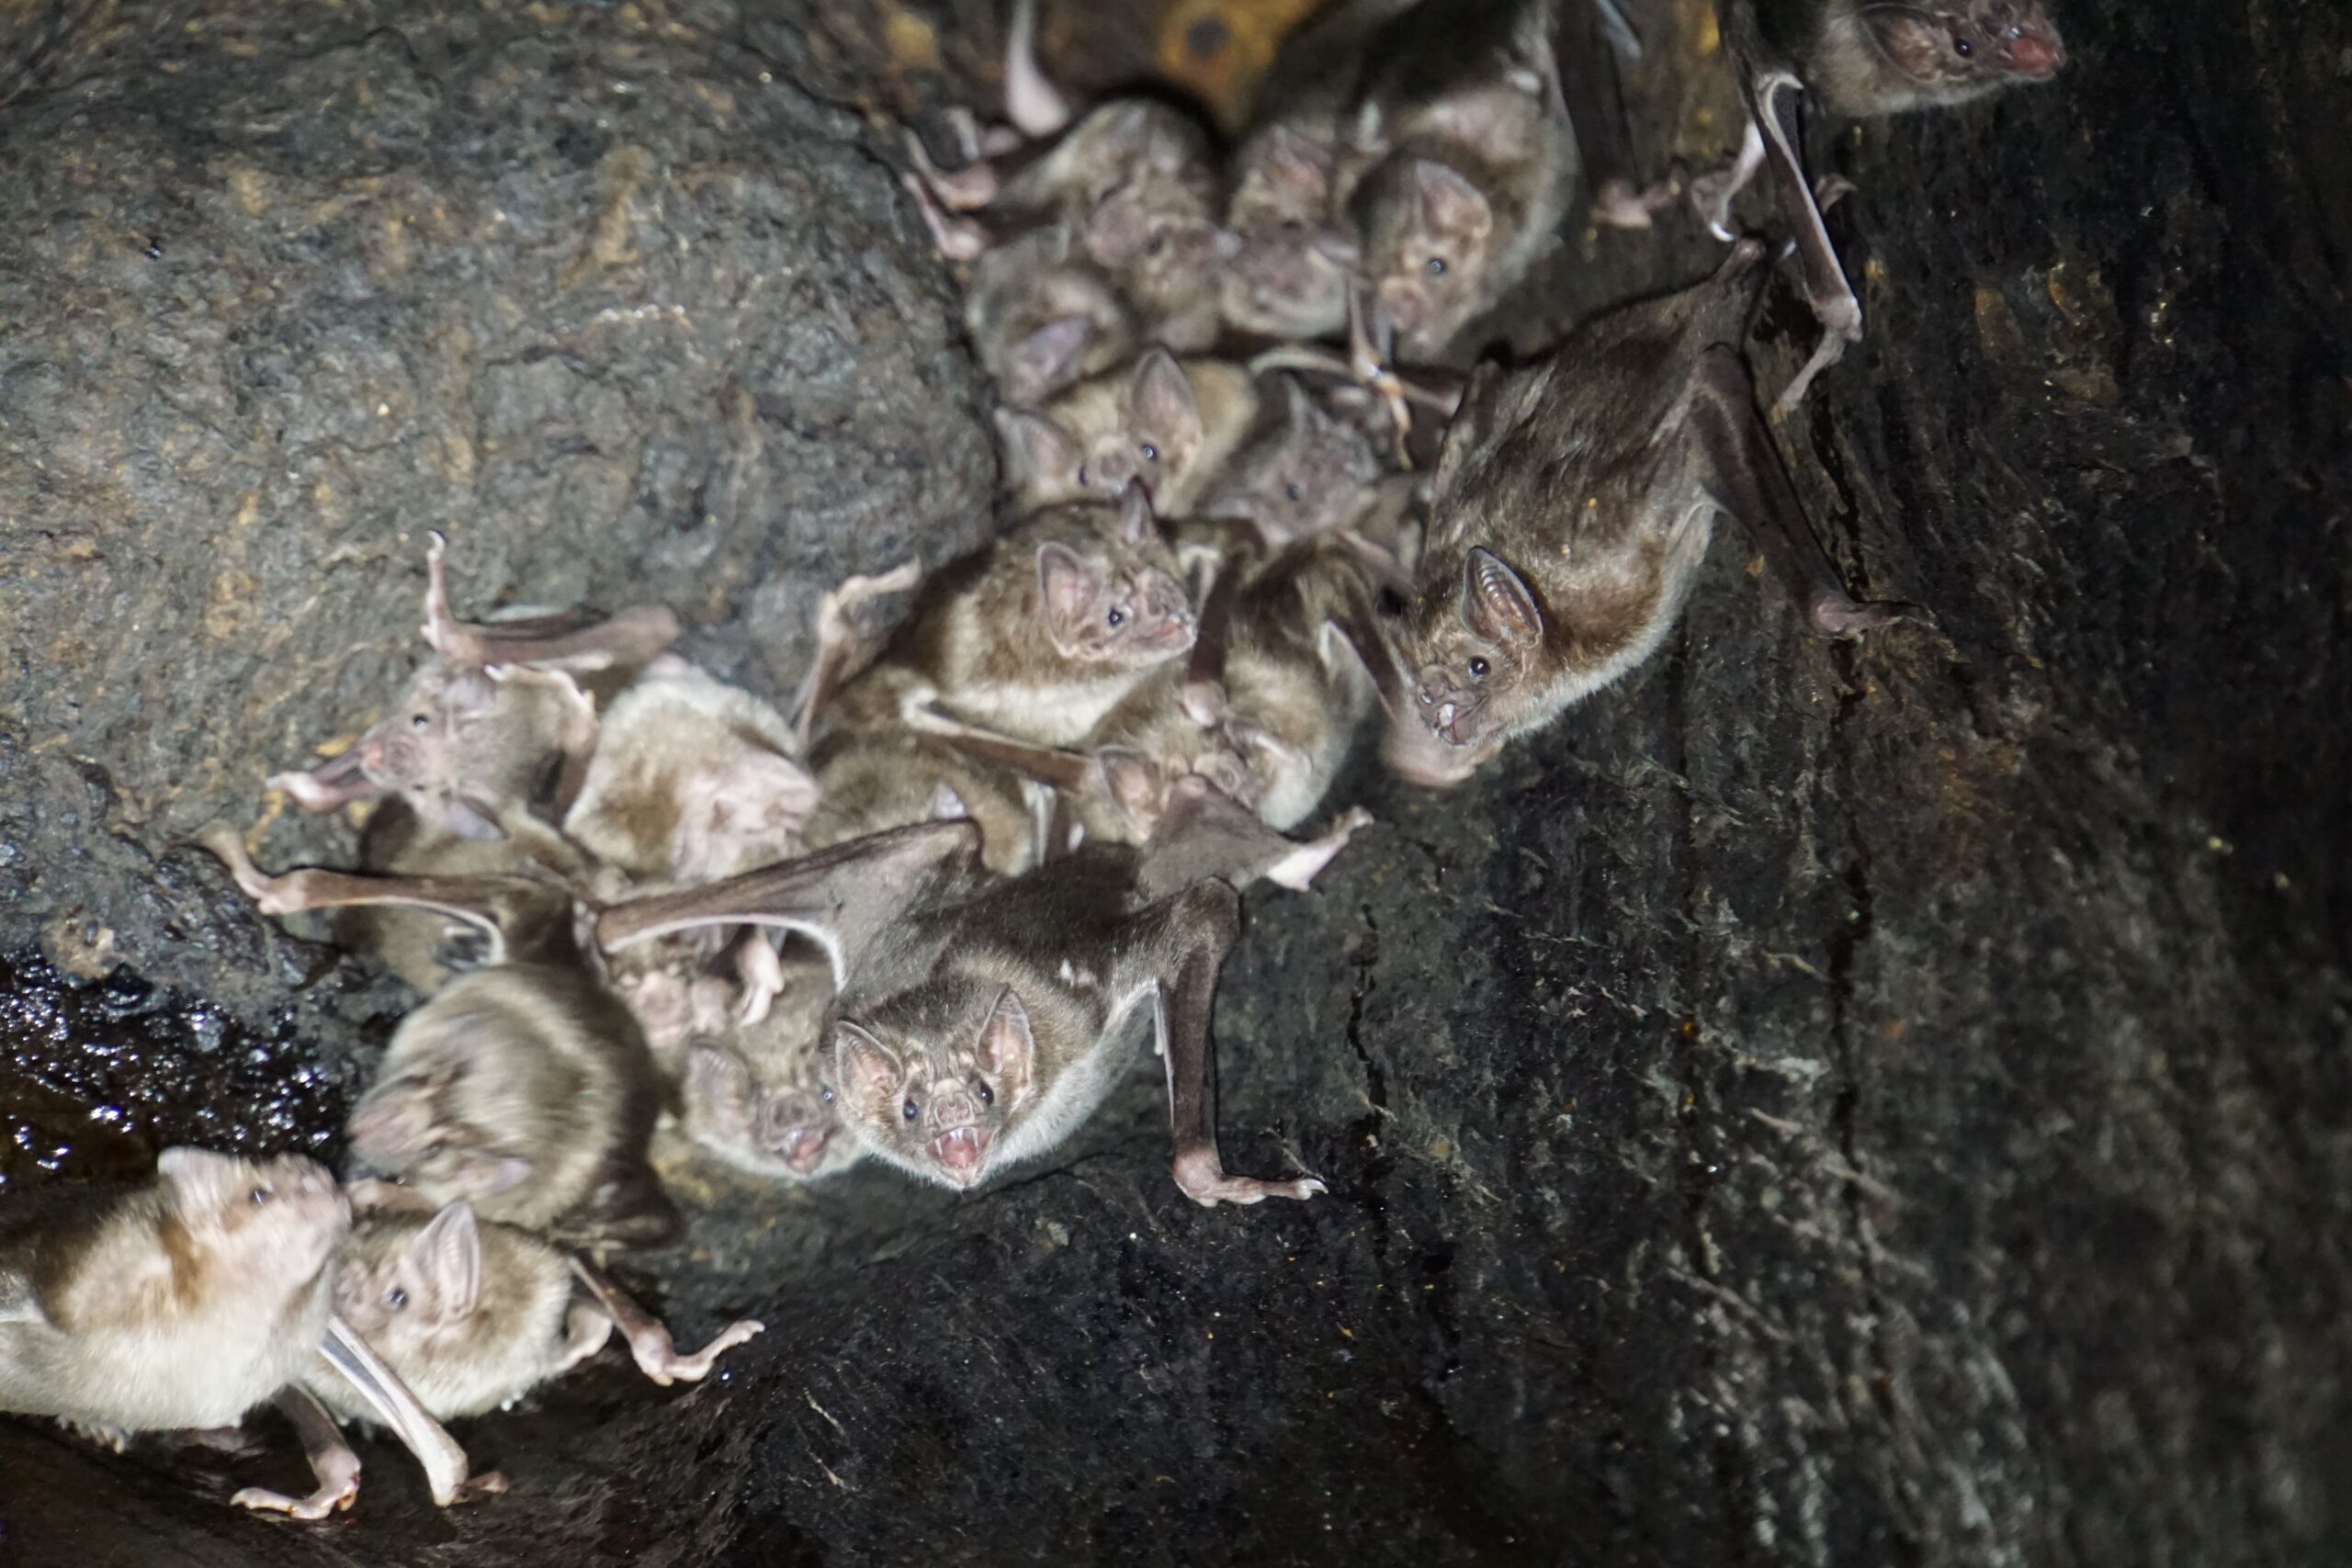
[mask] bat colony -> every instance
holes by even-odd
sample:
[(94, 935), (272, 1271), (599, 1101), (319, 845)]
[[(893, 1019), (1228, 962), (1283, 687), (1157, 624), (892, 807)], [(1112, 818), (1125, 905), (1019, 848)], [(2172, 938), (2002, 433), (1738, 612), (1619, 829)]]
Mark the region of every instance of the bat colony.
[[(359, 1472), (338, 1419), (381, 1421), (419, 1456), (439, 1503), (495, 1489), (436, 1425), (509, 1402), (621, 1337), (649, 1378), (693, 1381), (762, 1325), (738, 1322), (690, 1356), (605, 1272), (608, 1253), (672, 1238), (681, 1221), (650, 1164), (659, 1139), (781, 1182), (821, 1179), (864, 1158), (961, 1190), (1060, 1145), (1149, 1045), (1166, 1076), (1176, 1185), (1201, 1205), (1314, 1197), (1317, 1178), (1229, 1171), (1216, 1141), (1211, 1005), (1250, 881), (1302, 889), (1370, 818), (1351, 808), (1302, 835), (1365, 724), (1401, 778), (1445, 787), (1645, 660), (1670, 631), (1721, 512), (1747, 529), (1818, 633), (1854, 637), (1925, 613), (1849, 596), (1799, 508), (1740, 351), (1747, 317), (1771, 270), (1759, 240), (1732, 237), (1733, 197), (1765, 168), (1823, 337), (1776, 406), (1792, 408), (1862, 327), (1800, 155), (1798, 102), (1851, 117), (1954, 103), (2055, 73), (2064, 48), (2036, 0), (1720, 0), (1722, 31), (1749, 121), (1736, 162), (1687, 193), (1730, 250), (1710, 278), (1582, 323), (1543, 356), (1457, 378), (1395, 367), (1463, 349), (1464, 330), (1519, 284), (1579, 197), (1600, 222), (1647, 226), (1678, 191), (1637, 186), (1600, 82), (1640, 40), (1611, 0), (1342, 0), (1292, 42), (1247, 130), (1222, 156), (1204, 124), (1155, 98), (1114, 98), (1078, 114), (1033, 59), (1034, 0), (1012, 17), (1003, 127), (948, 115), (944, 148), (910, 136), (907, 188), (944, 253), (967, 268), (967, 328), (1000, 390), (1006, 525), (991, 546), (920, 582), (912, 568), (842, 583), (823, 598), (812, 667), (786, 711), (670, 652), (683, 627), (668, 610), (460, 620), (438, 536), (426, 555), (425, 660), (381, 719), (329, 762), (268, 782), (306, 812), (370, 802), (356, 869), (262, 873), (225, 824), (205, 839), (265, 915), (329, 910), (338, 940), (375, 953), (419, 993), (348, 1124), (352, 1182), (298, 1157), (259, 1163), (175, 1147), (136, 1189), (34, 1195), (0, 1215), (0, 1410), (53, 1416), (102, 1438), (228, 1425), (274, 1402), (300, 1435), (319, 1484), (300, 1499), (248, 1488), (236, 1502), (315, 1519), (353, 1501)], [(1409, 466), (1412, 423), (1433, 409), (1444, 425), (1434, 468)], [(876, 606), (912, 594), (895, 635), (878, 635)]]

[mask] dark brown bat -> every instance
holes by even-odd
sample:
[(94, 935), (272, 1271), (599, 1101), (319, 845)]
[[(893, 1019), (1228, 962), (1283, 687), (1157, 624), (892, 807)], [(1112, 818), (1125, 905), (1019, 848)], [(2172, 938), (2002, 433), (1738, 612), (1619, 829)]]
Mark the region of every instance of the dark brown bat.
[[(454, 1419), (498, 1408), (571, 1369), (604, 1347), (616, 1325), (622, 1327), (641, 1372), (664, 1385), (707, 1377), (721, 1353), (763, 1331), (754, 1320), (732, 1323), (698, 1353), (680, 1355), (667, 1329), (596, 1270), (526, 1230), (479, 1220), (463, 1201), (435, 1207), (404, 1190), (363, 1182), (353, 1188), (359, 1216), (336, 1266), (334, 1294), (339, 1313), (438, 1419)], [(373, 1412), (334, 1380), (313, 1380), (310, 1388), (321, 1400), (345, 1418), (369, 1418)], [(577, 1299), (581, 1283), (587, 1281), (595, 1303)], [(605, 1303), (610, 1296), (622, 1298), (618, 1312)]]
[(354, 1153), (437, 1202), (469, 1200), (482, 1217), (541, 1231), (590, 1247), (650, 1245), (673, 1234), (679, 1218), (648, 1167), (647, 1149), (664, 1096), (642, 1029), (580, 947), (574, 929), (576, 889), (527, 876), (375, 877), (310, 869), (267, 877), (254, 867), (234, 830), (216, 823), (202, 838), (265, 915), (379, 903), (424, 908), (477, 925), (491, 942), (487, 966), (451, 980), (401, 1022), (349, 1125)]
[(594, 704), (572, 679), (599, 672), (623, 679), (677, 637), (676, 617), (656, 606), (638, 606), (601, 623), (584, 624), (576, 616), (474, 624), (457, 621), (447, 607), (444, 539), (435, 533), (428, 553), (425, 636), (435, 656), (414, 674), (391, 712), (332, 761), (307, 772), (277, 774), (267, 781), (306, 812), (324, 812), (387, 792), (398, 794), (435, 824), (467, 838), (496, 839), (502, 815), (552, 795), (558, 817), (597, 740)]
[(1663, 641), (1693, 581), (1719, 511), (1738, 520), (1803, 602), (1811, 626), (1826, 636), (1854, 636), (1901, 620), (1928, 620), (1914, 606), (1852, 600), (1812, 532), (1757, 408), (1737, 344), (1764, 274), (1762, 245), (1744, 242), (1712, 278), (1679, 293), (1604, 314), (1573, 331), (1551, 355), (1519, 370), (1487, 367), (1475, 380), (1441, 457), (1415, 604), (1396, 637), (1397, 664), (1374, 671), (1388, 681), (1392, 766), (1425, 784), (1458, 783), (1510, 739), (1546, 725), (1570, 705), (1634, 669)]
[(356, 1497), (359, 1465), (329, 1420), (294, 1386), (300, 1379), (334, 1380), (364, 1399), (424, 1461), (437, 1502), (452, 1502), (467, 1485), (466, 1458), (332, 1313), (333, 1258), (350, 1229), (349, 1204), (327, 1170), (300, 1156), (254, 1161), (187, 1148), (162, 1153), (154, 1180), (122, 1190), (44, 1194), (18, 1201), (0, 1224), (0, 1410), (55, 1416), (120, 1447), (134, 1432), (231, 1427), (259, 1404), (277, 1398), (293, 1418), (317, 1475), (318, 1490), (301, 1500), (251, 1487), (234, 1496), (237, 1506), (322, 1517)]
[(762, 920), (811, 935), (827, 947), (841, 981), (832, 1022), (836, 1082), (852, 1130), (871, 1153), (917, 1176), (961, 1190), (1059, 1144), (1100, 1102), (1128, 1059), (1126, 1026), (1138, 1012), (1151, 1018), (1169, 1079), (1178, 1183), (1204, 1205), (1312, 1196), (1323, 1184), (1310, 1177), (1273, 1182), (1227, 1174), (1215, 1147), (1209, 1011), (1219, 967), (1238, 930), (1238, 897), (1216, 874), (1215, 813), (1196, 829), (1192, 803), (1215, 795), (1205, 786), (1182, 792), (1159, 840), (1145, 852), (1091, 844), (1025, 876), (995, 879), (979, 869), (978, 833), (966, 822), (937, 823), (883, 834), (713, 886), (629, 902), (600, 916), (597, 939), (609, 949), (665, 932), (685, 919)]
[[(1313, 135), (1295, 118), (1277, 118), (1255, 130), (1238, 151), (1226, 224), (1237, 241), (1235, 253), (1220, 275), (1220, 310), (1224, 321), (1236, 331), (1279, 340), (1311, 339), (1337, 332), (1345, 321), (1348, 285), (1362, 259), (1362, 246), (1352, 222), (1335, 201), (1338, 175), (1335, 130), (1327, 115)], [(1299, 106), (1270, 95), (1265, 100), (1277, 113), (1295, 118)]]
[(1769, 164), (1778, 203), (1793, 233), (1805, 291), (1824, 333), (1813, 355), (1774, 404), (1774, 418), (1783, 417), (1800, 403), (1815, 378), (1861, 337), (1861, 311), (1829, 239), (1803, 158), (1796, 104), (1808, 92), (1833, 114), (1860, 118), (1962, 104), (2010, 86), (2049, 80), (2064, 66), (2065, 52), (2057, 30), (2040, 0), (1936, 0), (1919, 4), (1877, 0), (1718, 0), (1722, 29), (1748, 118), (1740, 151), (1729, 170), (1693, 183), (1692, 198), (1719, 237), (1728, 240), (1731, 200), (1759, 167)]
[(1579, 166), (1552, 39), (1553, 0), (1445, 0), (1419, 5), (1390, 23), (1374, 39), (1368, 69), (1342, 123), (1341, 161), (1364, 172), (1344, 185), (1344, 198), (1363, 237), (1362, 273), (1408, 358), (1426, 359), (1441, 355), (1463, 328), (1515, 286), (1555, 236), (1577, 181)]

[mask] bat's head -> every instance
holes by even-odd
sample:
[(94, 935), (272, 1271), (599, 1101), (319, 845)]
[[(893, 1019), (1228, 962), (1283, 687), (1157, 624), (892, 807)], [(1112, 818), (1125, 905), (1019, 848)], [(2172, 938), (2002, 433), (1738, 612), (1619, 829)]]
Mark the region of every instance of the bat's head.
[(1109, 280), (1090, 267), (1055, 265), (1042, 276), (1027, 280), (1008, 312), (1018, 312), (995, 331), (983, 326), (974, 330), (990, 371), (1001, 384), (1006, 400), (1016, 405), (1035, 405), (1124, 356), (1123, 346), (1132, 343), (1133, 328), (1118, 292)]
[[(1524, 581), (1499, 557), (1480, 546), (1468, 551), (1457, 592), (1425, 593), (1404, 626), (1397, 648), (1422, 728), (1446, 746), (1470, 753), (1491, 749), (1514, 731), (1519, 719), (1540, 694), (1544, 622), (1543, 612)], [(1400, 757), (1413, 754), (1411, 742), (1399, 743)]]
[(480, 1328), (483, 1264), (482, 1241), (473, 1212), (466, 1202), (447, 1203), (427, 1221), (392, 1213), (363, 1217), (338, 1263), (334, 1291), (336, 1311), (393, 1369), (403, 1375)]
[(267, 1295), (287, 1296), (324, 1273), (329, 1259), (350, 1228), (350, 1205), (327, 1169), (307, 1158), (290, 1156), (258, 1162), (187, 1147), (171, 1147), (158, 1156), (158, 1179), (167, 1213), (208, 1268), (251, 1285), (254, 1300), (264, 1299), (266, 1286), (282, 1287)]
[(1114, 191), (1097, 206), (1086, 222), (1084, 239), (1088, 254), (1097, 263), (1118, 276), (1130, 296), (1148, 312), (1161, 317), (1178, 314), (1210, 295), (1221, 268), (1239, 249), (1239, 239), (1204, 215), (1169, 205), (1153, 186), (1137, 182)]
[(869, 1149), (913, 1174), (958, 1190), (976, 1187), (989, 1172), (1009, 1127), (1031, 1104), (1038, 1093), (1036, 1048), (1027, 1012), (1018, 994), (1007, 986), (980, 1018), (949, 1018), (921, 1031), (894, 1027), (886, 1018), (837, 1021), (834, 1030), (834, 1077), (848, 1121)]
[(1102, 671), (1138, 671), (1180, 656), (1193, 645), (1197, 621), (1173, 554), (1160, 534), (1147, 496), (1132, 488), (1116, 507), (1087, 505), (1066, 510), (1068, 520), (1086, 525), (1040, 544), (1035, 553), (1037, 599), (1043, 627), (1056, 650), (1067, 660)]
[(1488, 198), (1469, 180), (1445, 164), (1427, 158), (1392, 158), (1366, 182), (1354, 199), (1364, 233), (1363, 272), (1406, 354), (1419, 358), (1438, 353), (1483, 305), (1496, 242), (1494, 212)]
[(492, 679), (485, 671), (454, 667), (436, 660), (417, 671), (389, 714), (363, 734), (354, 749), (359, 769), (373, 785), (404, 795), (423, 816), (463, 838), (485, 841), (501, 839), (492, 768), (485, 767), (501, 727), (520, 716), (510, 710), (531, 700)]
[(1856, 15), (1871, 42), (1925, 103), (1957, 103), (2011, 85), (2048, 80), (2063, 67), (2066, 54), (2056, 28), (2039, 0), (1949, 0), (1941, 5), (1890, 4), (1862, 6)]
[(809, 1180), (831, 1174), (854, 1162), (862, 1150), (845, 1133), (831, 1078), (831, 1058), (820, 1049), (820, 1037), (812, 1032), (804, 1049), (777, 1055), (761, 1052), (757, 1061), (717, 1041), (698, 1041), (690, 1048), (681, 1088), (684, 1128), (697, 1144), (738, 1168), (785, 1180)]
[(1204, 516), (1250, 521), (1276, 546), (1353, 523), (1367, 507), (1384, 469), (1363, 428), (1320, 407), (1295, 377), (1283, 376), (1280, 418), (1234, 457), (1197, 510)]
[(529, 1161), (500, 1148), (490, 1135), (466, 1122), (448, 1106), (448, 1091), (457, 1073), (454, 1066), (437, 1065), (430, 1068), (397, 1072), (381, 1077), (356, 1106), (347, 1130), (352, 1150), (373, 1169), (395, 1177), (436, 1200), (479, 1201), (509, 1191), (529, 1179)]
[(1330, 151), (1283, 126), (1253, 139), (1242, 154), (1228, 214), (1238, 247), (1220, 275), (1220, 309), (1225, 321), (1237, 330), (1279, 339), (1320, 336), (1344, 319), (1346, 284), (1362, 254), (1351, 227), (1329, 219), (1334, 162)]

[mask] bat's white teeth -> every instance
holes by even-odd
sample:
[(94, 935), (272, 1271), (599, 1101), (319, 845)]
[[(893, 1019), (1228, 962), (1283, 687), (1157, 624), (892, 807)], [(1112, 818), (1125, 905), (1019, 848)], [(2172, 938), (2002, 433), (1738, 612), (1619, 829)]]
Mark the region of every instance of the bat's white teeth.
[(1451, 730), (1458, 716), (1458, 705), (1451, 701), (1439, 705), (1436, 716), (1436, 727), (1442, 730)]
[(989, 1134), (985, 1129), (976, 1124), (966, 1124), (942, 1133), (932, 1141), (931, 1148), (935, 1158), (953, 1179), (966, 1184), (978, 1179), (989, 1142)]

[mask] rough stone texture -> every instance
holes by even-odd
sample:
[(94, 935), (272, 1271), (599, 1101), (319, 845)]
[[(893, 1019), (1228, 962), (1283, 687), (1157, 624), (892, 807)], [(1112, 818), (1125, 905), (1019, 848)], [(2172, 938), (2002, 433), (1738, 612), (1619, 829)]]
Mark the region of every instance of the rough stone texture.
[[(775, 81), (756, 54), (682, 23), (598, 7), (385, 5), (123, 6), (66, 80), (9, 106), (0, 125), (0, 184), (11, 219), (0, 235), (0, 642), (9, 676), (0, 694), (0, 945), (23, 946), (39, 929), (52, 953), (85, 968), (107, 951), (147, 974), (256, 1005), (254, 933), (220, 938), (210, 874), (154, 860), (209, 816), (255, 817), (262, 776), (366, 724), (414, 665), (425, 531), (449, 534), (459, 608), (659, 600), (680, 611), (689, 654), (772, 694), (798, 677), (816, 593), (847, 571), (960, 554), (989, 529), (993, 460), (946, 278), (857, 122)], [(314, 852), (345, 841), (334, 829), (277, 835), (278, 853)]]
[[(1220, 1003), (1227, 1156), (1243, 1169), (1298, 1159), (1333, 1185), (1311, 1206), (1202, 1213), (1173, 1192), (1147, 1072), (1056, 1168), (960, 1203), (868, 1173), (812, 1193), (681, 1182), (700, 1211), (689, 1244), (644, 1266), (689, 1332), (751, 1306), (773, 1325), (719, 1383), (664, 1393), (607, 1364), (532, 1412), (472, 1424), (467, 1439), (516, 1480), (503, 1501), (436, 1517), (399, 1455), (375, 1448), (358, 1513), (324, 1529), (281, 1529), (225, 1513), (226, 1475), (148, 1455), (109, 1460), (32, 1427), (0, 1426), (0, 1515), (31, 1562), (738, 1564), (947, 1562), (2318, 1565), (2352, 1556), (2343, 1477), (2352, 1471), (2352, 549), (2347, 549), (2352, 149), (2340, 77), (2352, 29), (2338, 7), (2266, 0), (2226, 10), (2079, 0), (2061, 11), (2076, 60), (2064, 85), (1955, 114), (1815, 137), (1861, 193), (1840, 210), (1871, 334), (1782, 434), (1802, 487), (1858, 585), (1932, 603), (1950, 636), (1823, 647), (1727, 532), (1668, 653), (1455, 795), (1418, 797), (1359, 768), (1343, 787), (1384, 819), (1306, 897), (1257, 897)], [(1637, 98), (1649, 145), (1694, 158), (1724, 145), (1726, 104), (1690, 7), (1663, 18)], [(1655, 239), (1576, 238), (1519, 325), (1698, 274), (1712, 254), (1681, 220)], [(1806, 329), (1785, 299), (1765, 320), (1757, 355), (1769, 387), (1795, 367)], [(0, 153), (27, 167), (23, 127), (0, 120)]]

